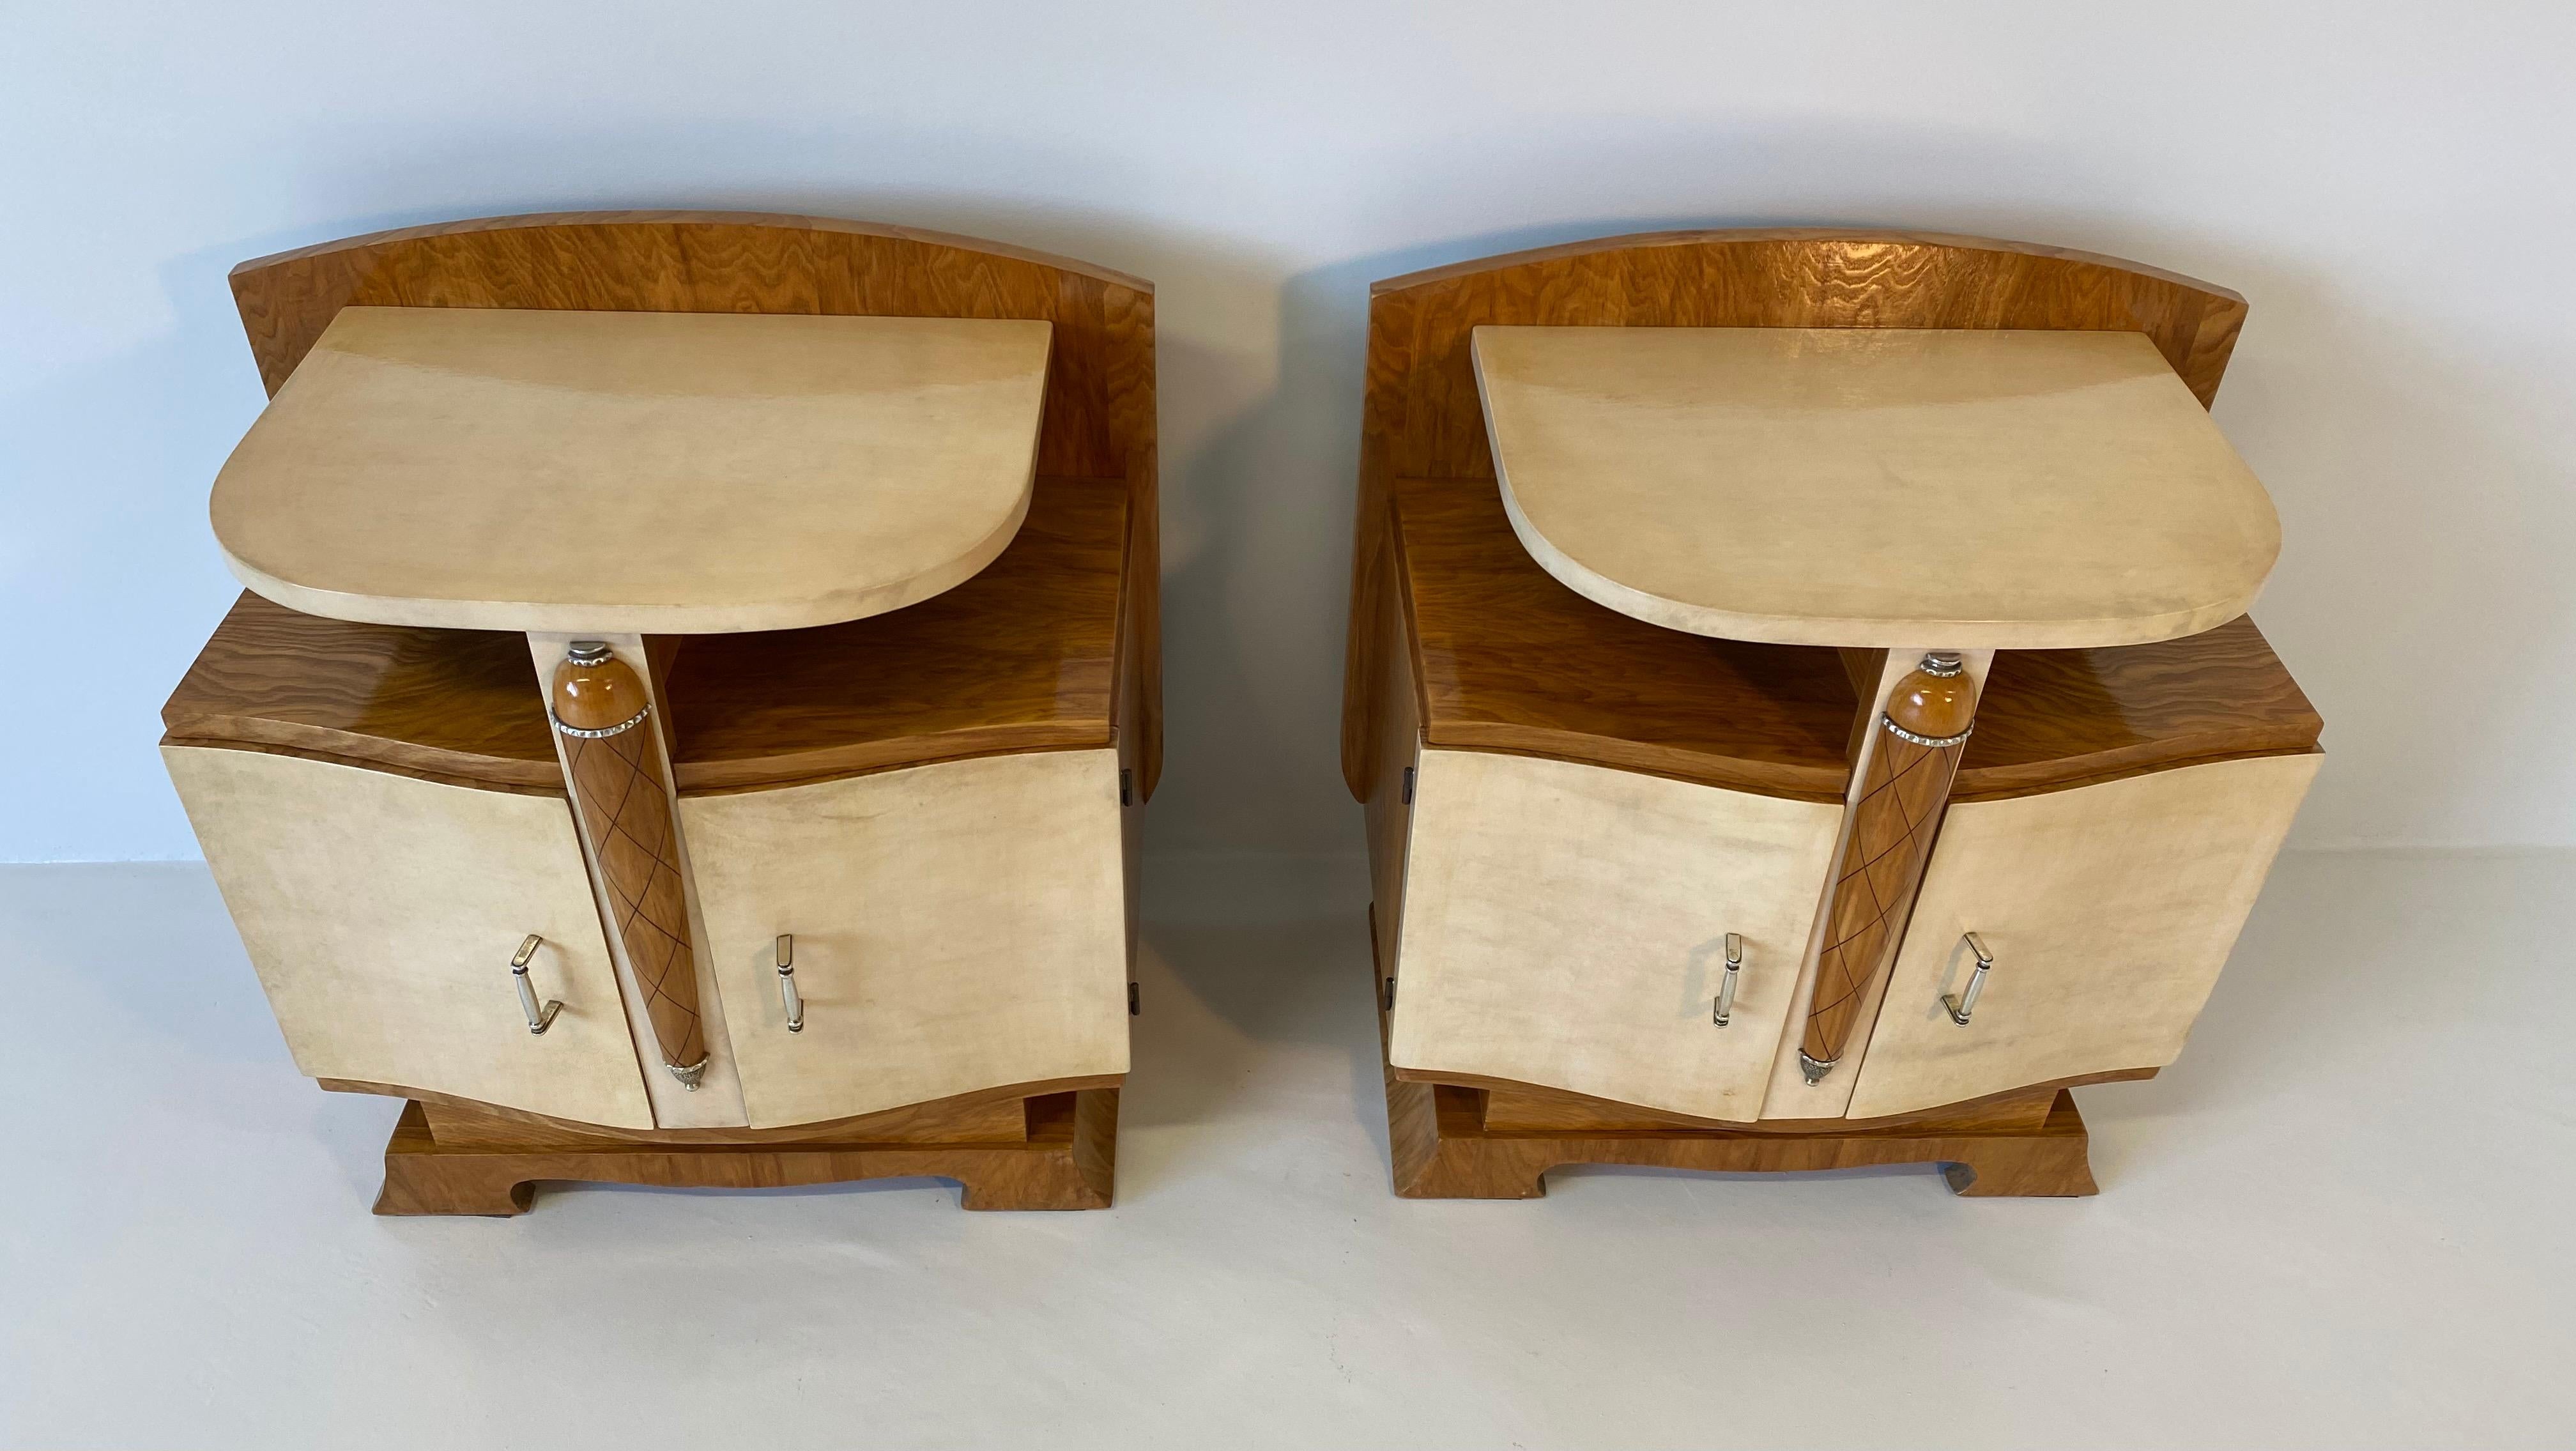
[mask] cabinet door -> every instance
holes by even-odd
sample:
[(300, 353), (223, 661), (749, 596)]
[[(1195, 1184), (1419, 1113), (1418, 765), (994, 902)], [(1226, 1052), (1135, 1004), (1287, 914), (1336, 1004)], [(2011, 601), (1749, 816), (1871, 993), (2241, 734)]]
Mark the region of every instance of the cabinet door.
[[(309, 1075), (415, 1088), (586, 1123), (649, 1129), (653, 1122), (566, 799), (459, 787), (297, 757), (216, 748), (164, 747), (165, 761), (299, 1069)], [(543, 1036), (529, 1033), (508, 963), (527, 933), (545, 939), (529, 968), (533, 987), (564, 1006)]]
[[(2170, 770), (2040, 795), (1952, 805), (1947, 812), (1859, 1073), (1848, 1115), (1863, 1118), (1920, 1110), (2067, 1077), (2166, 1065), (2174, 1059), (2215, 983), (2322, 756), (2311, 754), (2239, 760)], [(1994, 963), (1967, 1025), (1956, 1024), (1941, 1000), (1963, 993), (1975, 963), (1962, 934), (1976, 931)]]
[[(1513, 1080), (1699, 1117), (1757, 1119), (1840, 823), (1841, 805), (1777, 799), (1596, 767), (1518, 756), (1425, 748), (1417, 767), (1389, 1053), (1396, 1067)], [(1712, 1022), (1728, 932), (1743, 937), (1744, 959), (1728, 1027)]]
[[(712, 958), (752, 1127), (772, 1127), (841, 1118), (1014, 1083), (1127, 1071), (1126, 952), (1121, 829), (1114, 750), (1006, 754), (801, 786), (682, 800), (680, 807)], [(774, 940), (791, 933), (805, 1026), (787, 1031), (775, 973)]]

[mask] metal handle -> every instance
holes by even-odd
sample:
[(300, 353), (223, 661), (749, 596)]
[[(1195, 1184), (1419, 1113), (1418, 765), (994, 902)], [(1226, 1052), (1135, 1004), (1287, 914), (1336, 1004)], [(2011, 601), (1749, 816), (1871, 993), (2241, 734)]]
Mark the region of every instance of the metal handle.
[(559, 1000), (548, 1000), (541, 1008), (529, 977), (528, 968), (531, 959), (543, 940), (540, 935), (532, 933), (526, 936), (510, 962), (510, 968), (518, 997), (531, 1035), (541, 1035), (546, 1032), (564, 1005)]
[(1963, 933), (1963, 940), (1975, 956), (1976, 966), (1963, 995), (1944, 995), (1942, 1001), (1953, 1021), (1960, 1026), (1968, 1026), (1994, 959), (1976, 932)]
[(776, 940), (776, 968), (787, 1028), (792, 1033), (801, 1032), (804, 1026), (804, 1012), (801, 997), (795, 983), (793, 972), (793, 934), (781, 934)]
[(1724, 970), (1712, 1017), (1715, 1026), (1721, 1029), (1730, 1026), (1732, 1007), (1743, 962), (1743, 940), (1739, 934), (1729, 932), (1724, 937)]

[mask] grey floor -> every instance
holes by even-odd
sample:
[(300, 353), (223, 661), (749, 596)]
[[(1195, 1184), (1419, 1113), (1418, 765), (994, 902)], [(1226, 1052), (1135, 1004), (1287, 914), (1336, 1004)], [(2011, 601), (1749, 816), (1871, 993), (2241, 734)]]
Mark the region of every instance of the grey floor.
[(2576, 1018), (2576, 855), (2451, 855), (2285, 858), (2185, 1059), (2158, 1081), (2083, 1090), (2103, 1196), (2085, 1201), (1954, 1200), (1929, 1168), (1759, 1179), (1603, 1169), (1558, 1172), (1544, 1201), (1408, 1203), (1391, 1197), (1357, 902), (1225, 911), (1204, 892), (1167, 890), (1149, 936), (1114, 1210), (1077, 1215), (968, 1214), (934, 1181), (750, 1194), (557, 1187), (519, 1220), (383, 1221), (367, 1214), (395, 1104), (319, 1093), (294, 1073), (203, 871), (176, 866), (0, 869), (0, 971), (10, 1056), (0, 1113), (0, 1444), (11, 1446), (908, 1446), (2531, 1445), (2576, 1444), (2576, 1072), (2568, 1046)]

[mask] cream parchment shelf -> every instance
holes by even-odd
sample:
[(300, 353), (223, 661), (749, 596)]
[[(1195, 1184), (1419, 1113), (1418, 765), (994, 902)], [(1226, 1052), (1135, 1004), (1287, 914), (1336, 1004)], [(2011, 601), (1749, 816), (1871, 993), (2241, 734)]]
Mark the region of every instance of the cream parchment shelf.
[(2233, 294), (2113, 259), (1968, 238), (1789, 230), (1626, 237), (1477, 262), (1380, 284), (1373, 305), (1345, 768), (1370, 812), (1397, 1187), (1410, 1195), (1531, 1195), (1549, 1164), (1598, 1159), (1745, 1170), (1937, 1159), (1978, 1193), (2091, 1193), (2072, 1085), (2153, 1075), (2181, 1050), (2317, 766), (2317, 720), (2245, 615), (2281, 547), (2274, 506), (2205, 411), (2244, 308)]
[(1521, 541), (1548, 572), (1591, 600), (1654, 624), (1720, 638), (1835, 647), (2080, 648), (2146, 643), (2195, 634), (2246, 613), (2279, 552), (2279, 523), (2267, 495), (2168, 363), (2142, 333), (1841, 328), (1616, 328), (1480, 326), (1472, 343), (1503, 497)]
[(267, 597), (304, 612), (382, 624), (568, 633), (691, 634), (811, 628), (912, 605), (973, 576), (1008, 545), (1029, 505), (1052, 326), (1038, 320), (357, 307), (340, 311), (217, 476), (210, 507), (216, 537), (235, 576)]
[[(493, 219), (377, 235), (243, 264), (234, 287), (273, 399), (214, 482), (211, 522), (245, 595), (164, 710), (169, 765), (299, 1064), (327, 1086), (413, 1099), (388, 1153), (382, 1213), (516, 1212), (541, 1178), (739, 1186), (927, 1173), (959, 1179), (970, 1207), (1104, 1206), (1130, 1015), (1135, 815), (1157, 771), (1151, 287), (1132, 278), (965, 239), (823, 219), (683, 212)], [(592, 912), (569, 917), (564, 882), (587, 883)]]

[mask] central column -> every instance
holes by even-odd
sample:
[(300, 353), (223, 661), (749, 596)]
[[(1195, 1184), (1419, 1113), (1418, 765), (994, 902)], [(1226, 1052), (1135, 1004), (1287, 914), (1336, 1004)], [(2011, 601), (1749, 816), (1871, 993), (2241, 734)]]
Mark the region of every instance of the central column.
[(1843, 852), (1826, 908), (1826, 924), (1797, 1061), (1808, 1085), (1818, 1084), (1840, 1062), (1864, 1011), (1876, 1002), (1916, 892), (1965, 742), (1972, 731), (1976, 693), (1957, 652), (1933, 651), (1895, 683), (1875, 717)]
[(664, 1067), (686, 1090), (696, 1091), (708, 1065), (691, 928), (672, 797), (649, 692), (640, 676), (601, 640), (572, 641), (550, 684), (550, 720), (558, 733), (581, 829), (590, 847), (617, 934), (633, 971)]

